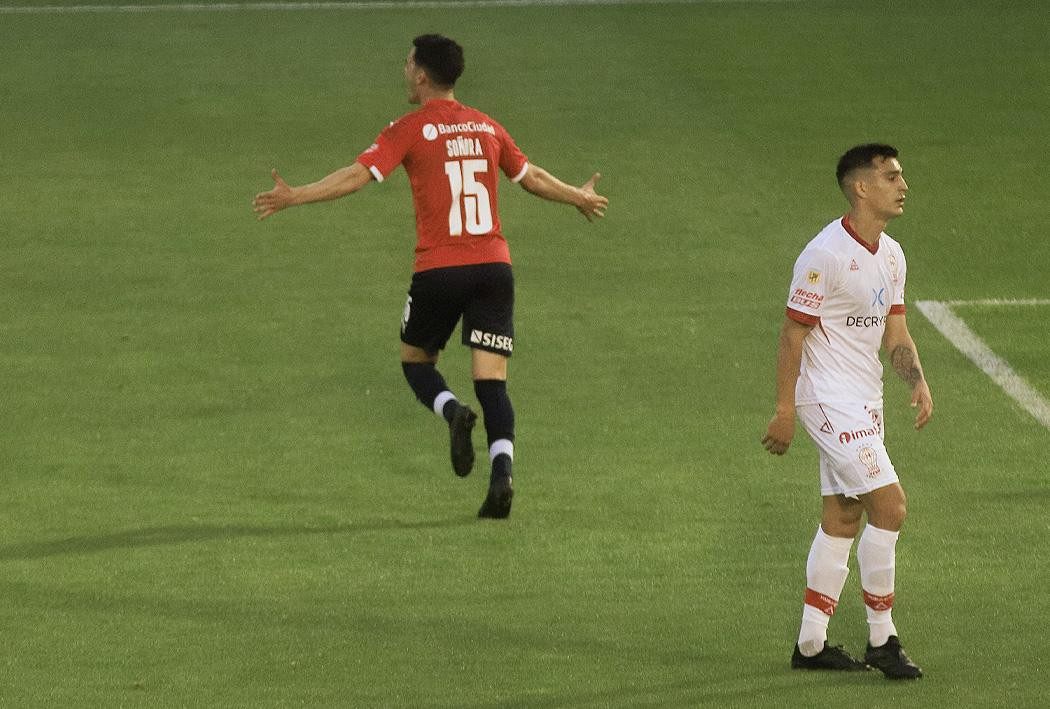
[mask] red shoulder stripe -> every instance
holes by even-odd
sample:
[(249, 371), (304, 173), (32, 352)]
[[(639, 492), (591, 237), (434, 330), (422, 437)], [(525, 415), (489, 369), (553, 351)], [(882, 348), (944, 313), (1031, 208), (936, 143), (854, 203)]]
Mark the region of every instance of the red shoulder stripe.
[(814, 316), (793, 309), (789, 307), (786, 310), (786, 316), (795, 321), (805, 325), (814, 326), (820, 323), (820, 319), (819, 316)]

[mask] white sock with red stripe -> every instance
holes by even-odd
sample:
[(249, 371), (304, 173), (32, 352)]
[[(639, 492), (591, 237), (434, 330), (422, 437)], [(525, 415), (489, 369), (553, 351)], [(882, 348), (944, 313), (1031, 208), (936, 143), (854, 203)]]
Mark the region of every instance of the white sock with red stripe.
[(859, 539), (857, 555), (870, 634), (869, 642), (872, 647), (877, 647), (885, 644), (890, 636), (897, 634), (891, 615), (894, 596), (895, 568), (895, 546), (900, 532), (883, 530), (868, 524)]
[(848, 561), (853, 539), (828, 536), (819, 526), (807, 559), (807, 580), (801, 628), (798, 643), (800, 651), (804, 656), (811, 657), (819, 653), (825, 646), (828, 625), (849, 572)]

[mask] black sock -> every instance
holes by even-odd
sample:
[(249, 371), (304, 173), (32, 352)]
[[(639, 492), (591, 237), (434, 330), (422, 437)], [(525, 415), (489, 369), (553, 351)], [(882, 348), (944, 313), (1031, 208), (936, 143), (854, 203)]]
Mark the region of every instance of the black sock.
[(484, 414), (484, 420), (489, 446), (498, 439), (514, 440), (514, 411), (507, 391), (506, 382), (501, 380), (476, 380), (474, 384), (475, 392)]
[[(495, 441), (503, 440), (512, 443), (514, 439), (514, 410), (507, 392), (506, 382), (501, 380), (475, 380), (474, 385), (476, 395), (483, 411), (485, 427), (490, 448)], [(492, 478), (510, 475), (512, 458), (510, 453), (498, 453), (492, 461)]]
[[(435, 402), (439, 395), (445, 392), (451, 393), (444, 379), (433, 364), (423, 363), (402, 362), (402, 366), (405, 377), (417, 398), (426, 408), (433, 411)], [(458, 405), (458, 403), (454, 397), (449, 399), (443, 405), (441, 414), (447, 421), (451, 421), (452, 416)]]

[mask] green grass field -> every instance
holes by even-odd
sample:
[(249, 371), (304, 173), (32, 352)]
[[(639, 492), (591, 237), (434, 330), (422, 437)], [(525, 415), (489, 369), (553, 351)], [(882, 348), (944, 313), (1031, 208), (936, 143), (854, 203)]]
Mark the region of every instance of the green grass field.
[[(832, 174), (843, 149), (875, 138), (898, 145), (911, 191), (906, 214), (890, 226), (909, 256), (909, 299), (1050, 298), (1050, 203), (1042, 157), (1050, 143), (1049, 15), (1036, 3), (742, 2), (628, 6), (0, 15), (0, 682), (0, 706), (855, 707), (1045, 706), (1050, 681), (1047, 432), (911, 308), (909, 318), (937, 401), (934, 422), (916, 434), (903, 383), (887, 378), (888, 445), (909, 496), (910, 516), (898, 547), (897, 628), (927, 677), (904, 686), (870, 676), (801, 675), (787, 667), (801, 610), (805, 558), (819, 515), (815, 449), (801, 432), (787, 458), (773, 459), (758, 444), (772, 410), (775, 349), (792, 262), (808, 239), (845, 208)], [(532, 161), (577, 184), (599, 169), (612, 206), (598, 225), (503, 182), (501, 215), (516, 263), (517, 340), (510, 388), (518, 414), (515, 509), (506, 524), (476, 520), (487, 474), (457, 480), (448, 469), (444, 427), (414, 400), (397, 365), (397, 329), (411, 270), (413, 216), (405, 173), (340, 202), (292, 210), (258, 224), (249, 206), (275, 166), (294, 185), (349, 164), (387, 122), (406, 111), (400, 71), (413, 35), (444, 31), (466, 46), (468, 66), (456, 96), (500, 119)], [(1049, 397), (1047, 307), (1025, 310), (958, 309), (983, 338)], [(831, 640), (862, 653), (866, 629), (855, 567), (831, 628)], [(452, 346), (441, 367), (459, 394), (472, 399), (466, 350)], [(6, 0), (5, 5), (53, 5), (71, 0)]]

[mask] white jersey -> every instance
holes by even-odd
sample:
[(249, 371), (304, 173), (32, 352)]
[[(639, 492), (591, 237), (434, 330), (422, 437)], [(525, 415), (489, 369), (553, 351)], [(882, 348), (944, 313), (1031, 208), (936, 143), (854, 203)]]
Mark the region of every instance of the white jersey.
[(882, 380), (883, 368), (879, 356), (887, 316), (904, 312), (906, 262), (900, 245), (883, 232), (873, 249), (856, 235), (845, 217), (828, 224), (804, 249), (794, 265), (793, 278), (787, 303), (787, 315), (796, 321), (815, 326), (805, 340), (800, 375), (796, 389), (796, 405), (827, 403), (858, 403), (876, 409), (882, 408), (883, 387)]

